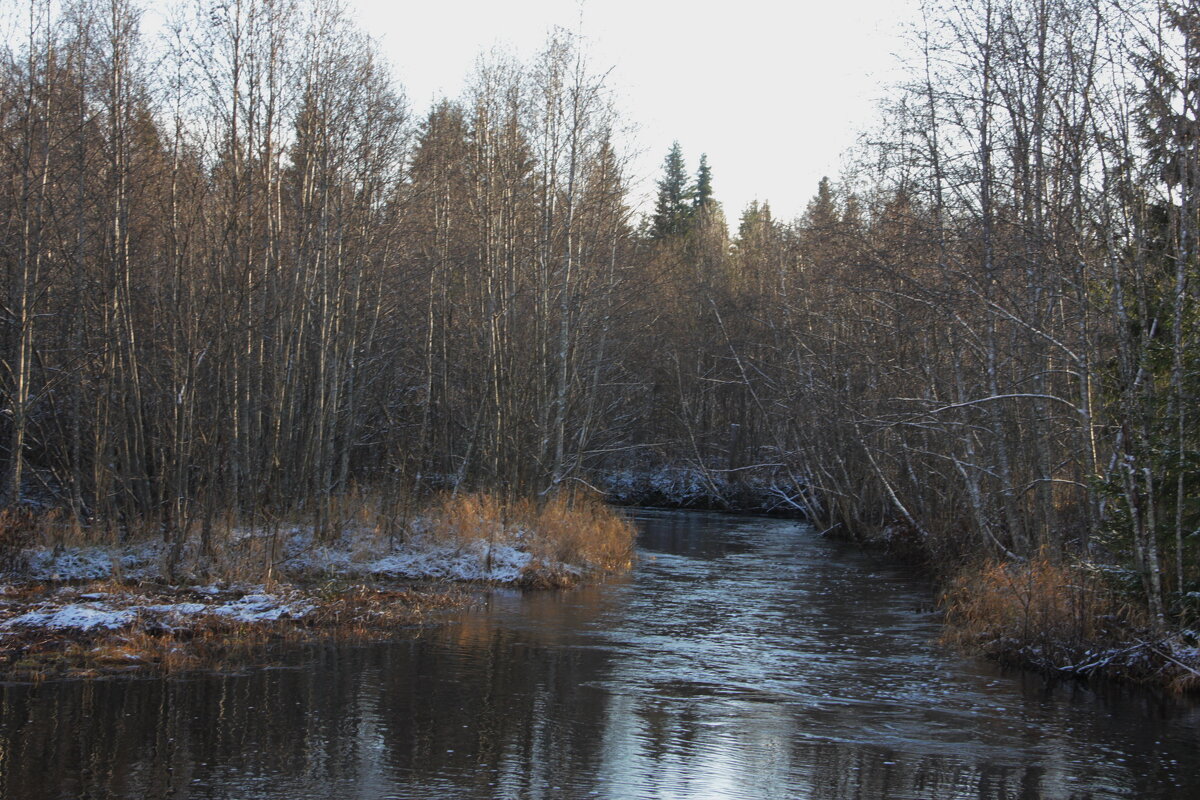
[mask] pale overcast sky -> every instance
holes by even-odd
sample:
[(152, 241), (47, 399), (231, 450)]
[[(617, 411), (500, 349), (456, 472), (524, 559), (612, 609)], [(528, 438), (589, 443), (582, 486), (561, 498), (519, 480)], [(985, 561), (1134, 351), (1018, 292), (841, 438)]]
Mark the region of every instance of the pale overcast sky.
[(433, 97), (457, 96), (479, 53), (498, 45), (510, 47), (524, 60), (533, 57), (553, 25), (580, 29), (590, 42), (593, 67), (613, 70), (608, 78), (627, 121), (637, 126), (639, 190), (650, 195), (663, 158), (673, 139), (678, 139), (692, 171), (705, 151), (714, 172), (716, 193), (733, 225), (743, 207), (753, 199), (770, 201), (777, 217), (789, 219), (801, 213), (822, 175), (838, 176), (841, 155), (872, 120), (883, 82), (895, 76), (895, 53), (902, 49), (901, 26), (915, 14), (915, 0), (736, 0), (732, 2), (689, 2), (685, 0), (548, 0), (447, 0), (441, 3), (407, 3), (394, 0), (348, 0), (351, 11), (387, 52), (417, 114), (423, 114)]
[(626, 121), (636, 126), (638, 189), (648, 196), (671, 140), (678, 139), (692, 171), (704, 151), (714, 171), (716, 193), (732, 223), (750, 200), (769, 200), (777, 217), (789, 219), (801, 213), (822, 175), (838, 176), (843, 153), (872, 119), (885, 82), (896, 78), (896, 54), (902, 47), (901, 28), (915, 13), (916, 0), (795, 0), (741, 0), (719, 3), (672, 0), (556, 0), (448, 0), (443, 3), (404, 3), (393, 0), (349, 0), (350, 8), (362, 26), (380, 41), (418, 114), (423, 114), (434, 97), (457, 96), (479, 53), (498, 45), (513, 48), (522, 59), (532, 58), (554, 24), (584, 32), (595, 69), (612, 69), (609, 80)]

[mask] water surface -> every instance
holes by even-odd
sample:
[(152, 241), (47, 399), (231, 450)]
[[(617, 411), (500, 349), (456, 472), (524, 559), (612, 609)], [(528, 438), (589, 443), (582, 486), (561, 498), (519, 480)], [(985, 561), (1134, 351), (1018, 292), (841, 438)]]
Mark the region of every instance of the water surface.
[(903, 568), (820, 537), (797, 523), (696, 514), (644, 513), (640, 561), (630, 576), (568, 592), (494, 592), (483, 607), (390, 644), (308, 649), (286, 667), (181, 679), (127, 678), (0, 686), (0, 798), (418, 798), (1167, 798), (1200, 796), (1200, 705), (1140, 691), (1050, 683), (1030, 674), (1002, 672), (939, 647), (928, 585)]

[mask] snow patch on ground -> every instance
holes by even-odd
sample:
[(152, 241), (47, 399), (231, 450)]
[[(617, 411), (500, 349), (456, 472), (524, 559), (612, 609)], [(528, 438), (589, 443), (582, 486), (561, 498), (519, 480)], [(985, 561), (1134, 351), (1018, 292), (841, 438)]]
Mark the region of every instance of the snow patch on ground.
[[(316, 609), (318, 601), (310, 601), (302, 592), (218, 583), (190, 587), (179, 602), (169, 602), (181, 589), (168, 586), (165, 595), (139, 596), (136, 590), (126, 593), (118, 587), (74, 588), (79, 583), (117, 579), (163, 582), (166, 549), (161, 541), (128, 545), (58, 548), (37, 547), (26, 550), (28, 568), (20, 578), (59, 585), (32, 605), (8, 604), (8, 619), (0, 623), (0, 632), (37, 629), (86, 631), (123, 629), (137, 621), (170, 628), (186, 628), (206, 617), (248, 623), (263, 623), (302, 618)], [(280, 534), (276, 565), (280, 577), (327, 576), (331, 578), (517, 583), (538, 565), (528, 548), (529, 536), (522, 530), (497, 530), (491, 539), (449, 540), (435, 538), (422, 521), (415, 522), (404, 542), (378, 537), (373, 531), (350, 528), (334, 543), (319, 542), (312, 529), (293, 528)], [(582, 575), (583, 568), (563, 564), (549, 565), (567, 574)], [(240, 531), (242, 540), (252, 538), (253, 532)]]
[(159, 604), (142, 606), (138, 607), (142, 610), (156, 614), (167, 615), (177, 617), (184, 617), (199, 614), (208, 610), (210, 606), (200, 603), (179, 603), (177, 604)]
[(805, 514), (816, 499), (796, 481), (804, 482), (804, 477), (780, 473), (780, 464), (764, 464), (758, 467), (734, 470), (678, 465), (613, 470), (598, 476), (598, 486), (617, 504), (660, 506), (682, 508), (709, 508), (761, 513)]
[(290, 603), (268, 594), (252, 594), (228, 603), (210, 608), (209, 613), (231, 618), (241, 622), (252, 622), (275, 621), (285, 617), (296, 619), (305, 616), (316, 607), (304, 602)]
[(491, 544), (482, 540), (453, 547), (425, 544), (406, 551), (398, 552), (366, 562), (356, 568), (363, 574), (410, 579), (425, 578), (464, 581), (490, 581), (509, 583), (517, 581), (532, 561), (532, 554), (507, 544)]
[[(280, 545), (279, 567), (284, 574), (320, 574), (345, 577), (372, 577), (414, 580), (517, 582), (534, 561), (533, 556), (522, 546), (522, 531), (504, 531), (492, 541), (480, 540), (445, 543), (419, 531), (400, 544), (381, 541), (366, 532), (350, 529), (333, 545), (318, 543), (311, 530), (293, 529), (285, 533)], [(128, 546), (72, 548), (52, 550), (43, 546), (26, 550), (28, 568), (22, 577), (35, 581), (76, 582), (123, 578), (143, 580), (164, 580), (164, 550), (161, 542)], [(217, 584), (195, 587), (194, 592), (215, 597), (223, 592)], [(570, 565), (560, 565), (565, 571), (576, 573), (583, 571)], [(229, 611), (231, 617), (251, 612)], [(103, 595), (94, 593), (89, 599), (101, 600)]]
[(160, 543), (152, 543), (123, 548), (107, 547), (74, 547), (57, 550), (43, 547), (32, 548), (27, 551), (28, 567), (25, 573), (29, 579), (47, 581), (100, 580), (118, 574), (134, 578), (152, 577), (158, 570)]
[(205, 616), (215, 616), (246, 623), (271, 622), (286, 618), (299, 620), (317, 607), (300, 596), (283, 597), (264, 592), (261, 588), (257, 592), (221, 602), (139, 603), (136, 596), (122, 597), (93, 593), (78, 596), (92, 600), (108, 597), (108, 602), (73, 602), (60, 605), (52, 601), (40, 603), (38, 607), (0, 623), (0, 630), (27, 629), (37, 628), (88, 632), (100, 629), (115, 630), (128, 626), (138, 619), (155, 621), (173, 626), (186, 626)]
[(136, 612), (132, 609), (113, 609), (97, 604), (88, 603), (84, 604), (72, 604), (34, 610), (5, 621), (0, 627), (8, 629), (15, 628), (45, 628), (61, 630), (69, 629), (83, 631), (91, 631), (99, 628), (114, 630), (130, 624), (136, 617)]
[[(463, 581), (510, 583), (518, 582), (534, 562), (534, 557), (523, 544), (528, 539), (522, 530), (509, 530), (497, 533), (493, 540), (481, 539), (448, 542), (438, 540), (424, 531), (424, 526), (419, 522), (413, 525), (414, 531), (406, 541), (394, 543), (379, 540), (364, 531), (348, 530), (334, 545), (318, 544), (311, 531), (296, 531), (284, 543), (281, 567), (287, 573), (318, 574), (351, 578), (374, 577), (385, 579)], [(560, 565), (564, 571), (578, 574), (583, 570), (570, 565)]]

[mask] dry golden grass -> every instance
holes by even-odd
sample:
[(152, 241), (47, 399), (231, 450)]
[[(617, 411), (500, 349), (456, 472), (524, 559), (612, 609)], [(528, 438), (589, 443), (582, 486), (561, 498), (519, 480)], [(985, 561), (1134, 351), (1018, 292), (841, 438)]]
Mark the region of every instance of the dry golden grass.
[(1194, 640), (1187, 633), (1153, 625), (1143, 607), (1126, 601), (1094, 571), (1041, 555), (1022, 563), (988, 561), (960, 573), (944, 597), (947, 613), (944, 640), (1013, 665), (1080, 677), (1094, 676), (1157, 685), (1180, 693), (1200, 691), (1200, 660), (1196, 656)]
[(514, 512), (520, 512), (524, 502), (514, 504), (503, 501), (497, 495), (485, 493), (465, 493), (456, 495), (449, 494), (435, 500), (426, 511), (430, 534), (437, 540), (450, 543), (465, 544), (478, 541), (503, 542), (511, 533), (510, 526), (514, 518)]
[(1094, 575), (1083, 568), (1061, 562), (1044, 553), (1024, 562), (990, 560), (964, 570), (952, 581), (943, 599), (946, 610), (945, 641), (983, 651), (1001, 660), (1030, 661), (1044, 668), (1064, 668), (1076, 663), (1083, 653), (1121, 644), (1142, 623), (1137, 610), (1126, 605)]
[(567, 564), (583, 565), (606, 571), (613, 571), (628, 568), (632, 562), (636, 529), (632, 522), (593, 495), (582, 493), (562, 493), (530, 511), (524, 521), (535, 536), (533, 550), (535, 557)]
[(522, 584), (534, 588), (547, 588), (568, 585), (579, 580), (568, 567), (576, 567), (588, 571), (614, 571), (627, 568), (632, 564), (636, 527), (621, 512), (607, 505), (595, 494), (578, 492), (561, 492), (540, 503), (526, 499), (506, 501), (496, 495), (483, 493), (451, 495), (439, 499), (426, 512), (431, 534), (441, 541), (463, 544), (481, 541), (516, 545), (531, 552), (533, 561)]

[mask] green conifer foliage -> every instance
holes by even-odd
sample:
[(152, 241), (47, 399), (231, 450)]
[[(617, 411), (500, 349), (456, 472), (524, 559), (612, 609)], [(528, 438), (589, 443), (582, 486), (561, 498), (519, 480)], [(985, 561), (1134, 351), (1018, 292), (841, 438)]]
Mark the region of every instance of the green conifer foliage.
[(689, 184), (686, 168), (680, 145), (676, 140), (673, 144), (664, 161), (663, 176), (658, 182), (658, 197), (650, 228), (651, 239), (660, 240), (683, 234), (687, 231), (690, 220), (692, 208), (693, 189)]
[(705, 207), (713, 202), (712, 173), (705, 154), (701, 154), (694, 193), (694, 205), (697, 209)]

